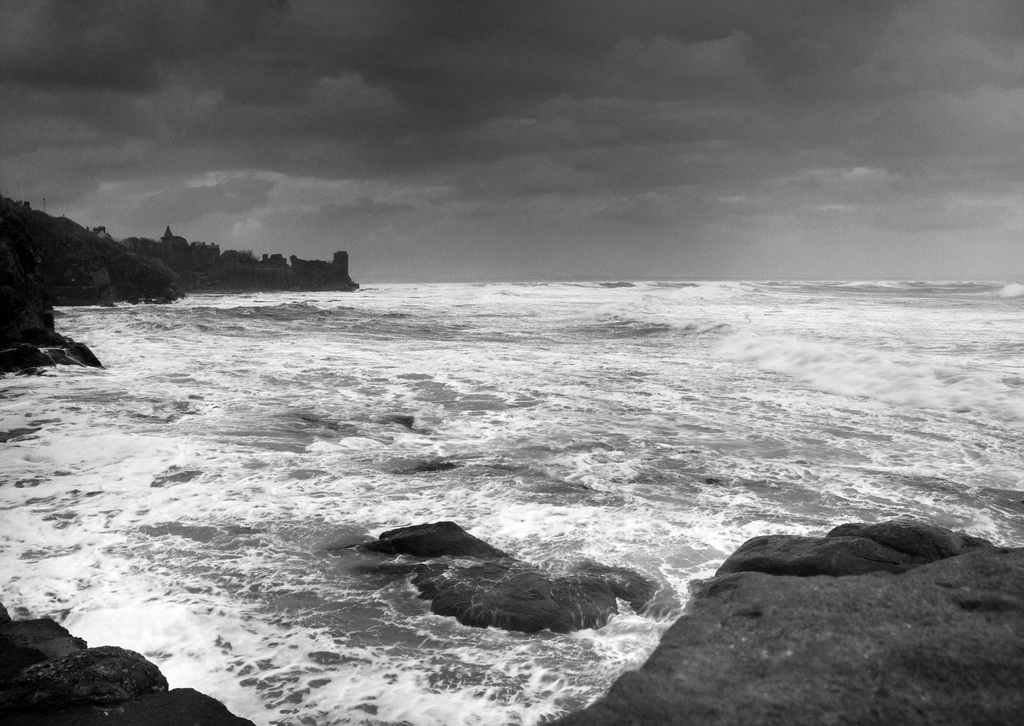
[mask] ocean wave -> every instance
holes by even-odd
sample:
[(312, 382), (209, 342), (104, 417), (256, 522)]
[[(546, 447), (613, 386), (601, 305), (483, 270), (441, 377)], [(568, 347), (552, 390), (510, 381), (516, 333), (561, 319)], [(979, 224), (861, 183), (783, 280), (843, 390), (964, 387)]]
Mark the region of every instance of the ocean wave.
[(1011, 298), (1024, 297), (1024, 284), (1012, 283), (1001, 288), (997, 293), (998, 297)]
[(877, 400), (892, 405), (963, 413), (982, 411), (1001, 420), (1024, 421), (1024, 403), (1017, 392), (999, 377), (938, 366), (922, 360), (905, 359), (897, 360), (878, 350), (856, 349), (839, 344), (811, 342), (777, 337), (764, 337), (742, 334), (726, 338), (720, 350), (733, 359), (745, 360), (764, 370), (787, 374), (815, 389), (839, 395)]
[(845, 281), (812, 281), (790, 282), (772, 281), (763, 284), (767, 287), (784, 289), (790, 287), (806, 292), (819, 293), (830, 293), (839, 295), (878, 296), (883, 297), (904, 296), (918, 298), (922, 297), (960, 295), (986, 295), (1001, 290), (1001, 283), (980, 281), (936, 280), (847, 280)]

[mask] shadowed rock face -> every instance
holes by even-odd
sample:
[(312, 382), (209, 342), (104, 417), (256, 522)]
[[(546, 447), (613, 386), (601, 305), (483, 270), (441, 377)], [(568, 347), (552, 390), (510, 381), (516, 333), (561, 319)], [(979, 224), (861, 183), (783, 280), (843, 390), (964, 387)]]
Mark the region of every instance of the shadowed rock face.
[(252, 722), (235, 716), (216, 700), (190, 689), (168, 690), (167, 681), (156, 666), (138, 653), (116, 647), (87, 648), (85, 641), (72, 635), (58, 623), (48, 619), (13, 621), (0, 603), (0, 722), (7, 726), (106, 726), (253, 726)]
[(3, 722), (5, 726), (254, 726), (251, 721), (235, 716), (221, 702), (192, 689), (183, 688), (141, 696), (135, 700), (110, 705), (81, 707), (54, 713), (28, 712), (8, 715)]
[(130, 252), (108, 237), (101, 236), (64, 217), (53, 217), (37, 210), (28, 210), (5, 198), (0, 203), (7, 218), (19, 225), (31, 239), (38, 257), (38, 270), (54, 305), (91, 305), (118, 302), (169, 302), (182, 296), (178, 275), (160, 260)]
[(372, 572), (409, 576), (423, 599), (429, 600), (433, 613), (454, 617), (462, 624), (475, 627), (492, 627), (521, 632), (535, 632), (546, 629), (562, 632), (601, 627), (618, 611), (618, 599), (626, 600), (636, 610), (647, 607), (658, 587), (640, 574), (624, 568), (614, 568), (588, 563), (565, 575), (553, 576), (515, 558), (466, 532), (454, 522), (438, 522), (401, 528), (381, 533), (379, 540), (354, 546), (363, 551), (388, 555), (404, 555), (431, 561), (415, 563), (384, 563), (372, 568)]
[(100, 363), (87, 347), (55, 332), (53, 311), (50, 299), (44, 285), (43, 272), (36, 242), (23, 221), (24, 210), (19, 210), (12, 201), (0, 197), (0, 372), (33, 371), (60, 364), (100, 367)]
[[(555, 723), (567, 725), (747, 724), (870, 724), (931, 725), (1024, 723), (1024, 549), (1001, 549), (979, 539), (918, 523), (889, 522), (876, 525), (843, 525), (823, 538), (772, 539), (773, 558), (762, 563), (769, 571), (827, 569), (830, 576), (777, 575), (754, 571), (751, 551), (764, 558), (764, 545), (742, 546), (734, 556), (747, 570), (721, 574), (697, 586), (686, 613), (664, 635), (659, 646), (640, 670), (622, 675), (604, 699)], [(817, 556), (846, 539), (866, 541), (883, 549), (876, 571), (863, 573), (866, 551), (860, 543), (842, 542), (850, 548), (826, 566), (807, 567), (808, 551)], [(896, 565), (902, 573), (886, 571)]]
[(72, 636), (64, 627), (50, 619), (34, 619), (0, 624), (0, 638), (14, 645), (37, 650), (47, 659), (59, 658), (74, 652), (86, 649), (87, 645), (83, 639)]
[(106, 646), (73, 652), (63, 657), (29, 666), (12, 679), (0, 705), (9, 710), (60, 710), (83, 704), (108, 704), (130, 700), (146, 694), (168, 691), (167, 681), (156, 666), (137, 653), (113, 646)]

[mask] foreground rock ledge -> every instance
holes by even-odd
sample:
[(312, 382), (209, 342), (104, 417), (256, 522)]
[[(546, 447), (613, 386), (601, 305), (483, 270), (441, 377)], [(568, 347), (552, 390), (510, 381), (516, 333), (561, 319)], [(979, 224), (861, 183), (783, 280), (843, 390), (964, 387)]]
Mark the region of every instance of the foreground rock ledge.
[(0, 722), (6, 726), (178, 726), (253, 726), (251, 721), (235, 716), (219, 701), (191, 689), (168, 689), (168, 684), (158, 667), (136, 652), (112, 646), (88, 648), (85, 641), (72, 635), (62, 626), (49, 619), (13, 621), (0, 603)]
[[(865, 551), (863, 543), (854, 542), (867, 525), (845, 525), (814, 544), (807, 538), (762, 538), (745, 553), (794, 552), (796, 570), (806, 569), (808, 552), (826, 553), (819, 565), (834, 571), (832, 576), (773, 575), (751, 570), (749, 557), (740, 558), (698, 587), (686, 613), (666, 633), (657, 649), (640, 670), (623, 675), (600, 702), (556, 722), (565, 725), (689, 724), (895, 724), (1024, 724), (1024, 549), (1002, 549), (975, 538), (916, 523), (887, 522), (867, 530), (869, 540), (907, 557), (878, 556), (879, 571), (849, 575), (827, 563), (844, 559), (849, 553), (837, 555), (835, 539), (842, 538), (855, 553)], [(786, 570), (782, 553), (769, 564), (775, 571)], [(855, 571), (867, 560), (853, 558)], [(742, 571), (729, 571), (743, 559)]]

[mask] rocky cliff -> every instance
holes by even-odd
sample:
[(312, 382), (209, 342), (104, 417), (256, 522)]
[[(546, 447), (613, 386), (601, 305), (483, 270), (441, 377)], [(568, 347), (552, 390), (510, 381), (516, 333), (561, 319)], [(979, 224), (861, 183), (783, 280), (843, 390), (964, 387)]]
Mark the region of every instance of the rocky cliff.
[(100, 367), (100, 363), (86, 346), (55, 332), (52, 304), (44, 284), (43, 267), (35, 240), (25, 222), (25, 211), (9, 200), (0, 198), (0, 372), (31, 371), (58, 364), (71, 364)]
[(129, 252), (109, 237), (89, 230), (67, 218), (51, 216), (8, 199), (2, 199), (1, 203), (4, 214), (20, 225), (34, 242), (39, 259), (39, 269), (53, 305), (77, 305), (110, 304), (116, 302), (169, 302), (183, 296), (178, 275), (160, 260)]

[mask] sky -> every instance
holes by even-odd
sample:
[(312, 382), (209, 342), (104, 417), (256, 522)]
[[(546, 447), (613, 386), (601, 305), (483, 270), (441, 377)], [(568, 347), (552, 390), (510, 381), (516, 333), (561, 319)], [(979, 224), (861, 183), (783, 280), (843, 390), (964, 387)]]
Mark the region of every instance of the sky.
[(235, 249), (320, 260), (347, 249), (357, 282), (580, 279), (811, 278), (979, 279), (1024, 282), (1024, 3), (1016, 0), (376, 0), (0, 0), (0, 192), (89, 226), (104, 225), (116, 238), (173, 233)]

